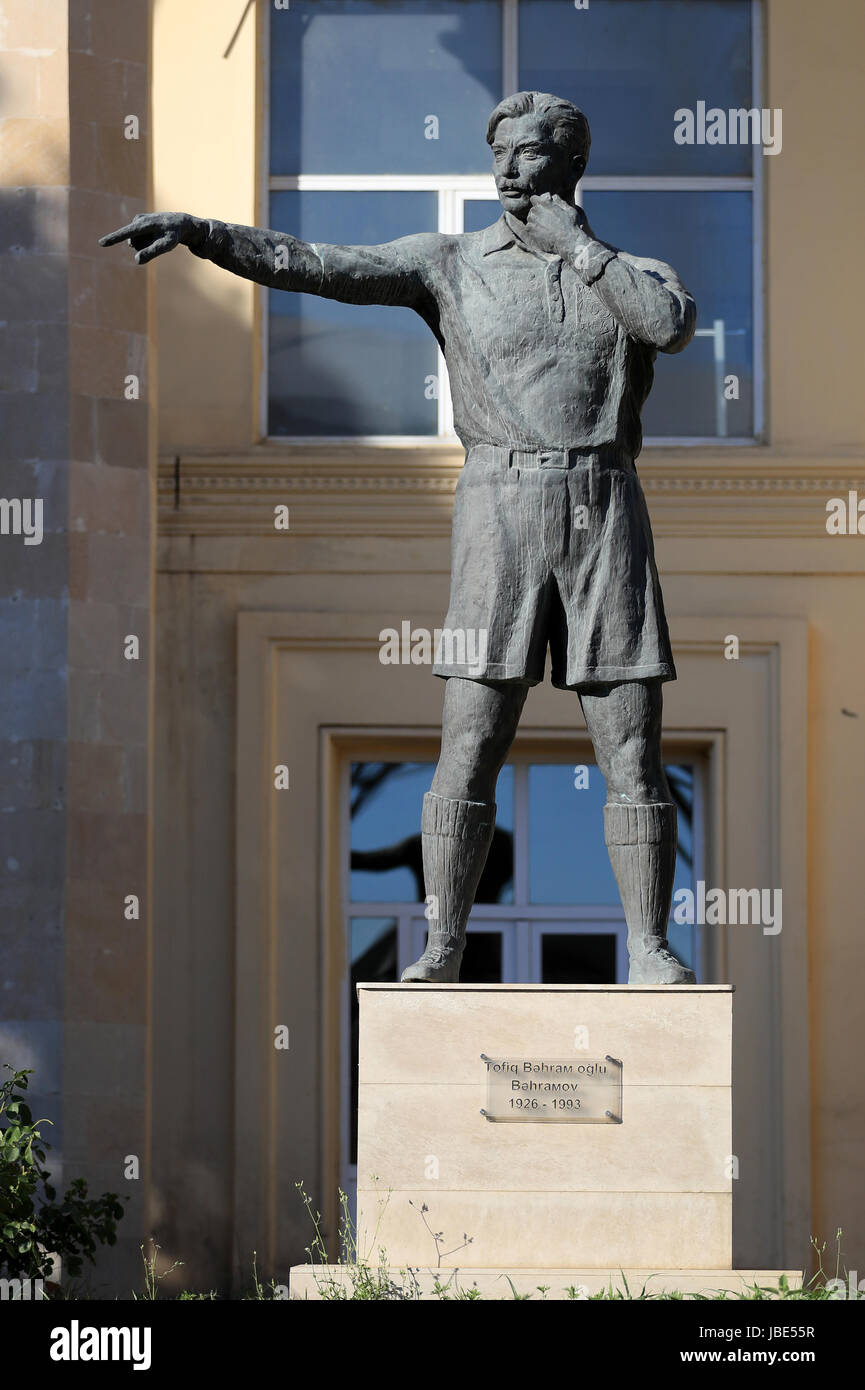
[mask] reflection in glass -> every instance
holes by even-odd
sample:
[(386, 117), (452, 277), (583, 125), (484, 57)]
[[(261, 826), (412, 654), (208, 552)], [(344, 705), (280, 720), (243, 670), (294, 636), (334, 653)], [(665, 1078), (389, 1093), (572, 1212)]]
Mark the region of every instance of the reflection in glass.
[(392, 982), (397, 980), (397, 923), (393, 918), (352, 918), (350, 922), (350, 974), (349, 985), (350, 1031), (349, 1162), (356, 1163), (357, 1141), (357, 1129), (359, 1012), (356, 985), (361, 982)]
[[(575, 788), (575, 768), (570, 765), (538, 764), (529, 767), (529, 894), (531, 903), (549, 905), (612, 906), (620, 909), (620, 898), (604, 841), (603, 806), (606, 800), (606, 784), (596, 765), (589, 764), (589, 787)], [(666, 770), (671, 795), (678, 812), (678, 848), (673, 892), (684, 887), (694, 892), (694, 769), (690, 765), (667, 765)], [(691, 969), (695, 959), (695, 927), (670, 922), (667, 937), (676, 956)]]
[[(752, 194), (746, 191), (657, 191), (627, 192), (588, 190), (583, 200), (595, 236), (634, 254), (659, 259), (672, 266), (695, 299), (698, 313), (697, 336), (682, 354), (657, 354), (654, 386), (642, 412), (644, 435), (658, 437), (752, 437), (754, 432), (754, 372), (752, 246)], [(738, 378), (738, 399), (724, 401), (723, 384), (729, 374)]]
[[(351, 899), (356, 902), (424, 902), (424, 889), (420, 824), (423, 795), (429, 790), (434, 771), (434, 763), (359, 763), (351, 764)], [(513, 902), (513, 769), (507, 765), (500, 774), (497, 790), (497, 818), (493, 840), (475, 899), (476, 903)]]
[(561, 0), (519, 0), (519, 88), (549, 92), (573, 101), (588, 116), (592, 137), (589, 173), (595, 175), (750, 175), (752, 159), (751, 145), (677, 145), (674, 140), (674, 112), (681, 107), (695, 111), (699, 99), (711, 108), (750, 108), (752, 104), (751, 0), (616, 0), (581, 11)]
[[(694, 860), (694, 769), (690, 766), (673, 765), (665, 768), (672, 799), (677, 807), (678, 833), (678, 844), (674, 891), (685, 888), (695, 891)], [(696, 926), (687, 924), (678, 925), (671, 920), (668, 925), (667, 936), (671, 950), (684, 965), (693, 970), (697, 970), (697, 955)]]
[(603, 839), (603, 806), (607, 800), (604, 780), (595, 764), (588, 765), (589, 785), (578, 790), (574, 784), (578, 779), (573, 765), (538, 764), (529, 767), (529, 898), (532, 903), (558, 905), (619, 905), (619, 896)]
[[(437, 372), (437, 346), (427, 326), (413, 310), (403, 307), (345, 304), (311, 295), (269, 291), (269, 434), (294, 436), (433, 435), (437, 429), (437, 400), (429, 398), (429, 381)], [(437, 229), (436, 194), (425, 192), (363, 192), (285, 191), (271, 194), (270, 227), (310, 242), (340, 245), (377, 245), (417, 232)]]
[(541, 982), (551, 984), (569, 983), (584, 984), (604, 984), (616, 982), (616, 937), (610, 933), (594, 933), (544, 932), (541, 937)]
[(486, 173), (490, 158), (484, 137), (489, 112), (501, 97), (501, 6), (498, 0), (292, 0), (288, 9), (271, 9), (270, 140), (272, 174)]
[(464, 199), (464, 224), (463, 229), (465, 233), (481, 231), (496, 222), (502, 214), (501, 204), (495, 199)]
[[(529, 767), (529, 886), (531, 903), (555, 905), (619, 905), (620, 899), (604, 841), (603, 808), (606, 801), (606, 782), (595, 764), (587, 764), (589, 786), (577, 789), (574, 765), (538, 764)], [(674, 765), (666, 768), (671, 794), (678, 807), (679, 839), (675, 887), (693, 888), (693, 767)]]

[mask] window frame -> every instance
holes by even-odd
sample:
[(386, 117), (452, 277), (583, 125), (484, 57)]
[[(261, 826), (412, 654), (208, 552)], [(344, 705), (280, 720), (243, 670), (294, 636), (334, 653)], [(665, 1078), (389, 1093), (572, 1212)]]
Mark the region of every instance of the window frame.
[[(748, 191), (751, 195), (752, 241), (753, 385), (753, 435), (645, 436), (643, 448), (752, 447), (765, 443), (764, 296), (764, 158), (753, 145), (750, 176), (650, 176), (586, 175), (577, 187), (576, 200), (581, 206), (585, 191)], [(438, 233), (457, 234), (463, 231), (463, 210), (466, 199), (497, 199), (492, 175), (273, 175), (270, 171), (270, 9), (264, 6), (260, 33), (262, 86), (260, 109), (260, 189), (261, 221), (268, 224), (271, 194), (286, 191), (435, 191), (438, 196)], [(309, 447), (353, 444), (357, 447), (452, 449), (460, 444), (453, 430), (452, 404), (443, 353), (436, 352), (439, 391), (436, 434), (424, 435), (269, 435), (269, 290), (260, 286), (258, 300), (258, 438), (268, 445)], [(519, 0), (502, 0), (502, 80), (504, 93), (518, 91), (519, 56), (518, 52)], [(752, 107), (760, 109), (763, 83), (763, 0), (751, 0)], [(715, 337), (715, 328), (698, 328), (696, 336)]]

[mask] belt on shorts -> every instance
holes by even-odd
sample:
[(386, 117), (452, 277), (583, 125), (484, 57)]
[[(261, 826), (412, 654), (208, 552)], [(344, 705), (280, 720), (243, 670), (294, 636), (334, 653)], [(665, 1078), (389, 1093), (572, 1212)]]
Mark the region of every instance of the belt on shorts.
[(539, 469), (566, 470), (581, 466), (589, 466), (590, 501), (595, 499), (595, 469), (600, 468), (614, 468), (634, 472), (633, 458), (618, 446), (610, 445), (597, 449), (576, 448), (524, 450), (520, 448), (482, 443), (472, 445), (466, 457), (477, 454), (507, 467), (525, 470)]

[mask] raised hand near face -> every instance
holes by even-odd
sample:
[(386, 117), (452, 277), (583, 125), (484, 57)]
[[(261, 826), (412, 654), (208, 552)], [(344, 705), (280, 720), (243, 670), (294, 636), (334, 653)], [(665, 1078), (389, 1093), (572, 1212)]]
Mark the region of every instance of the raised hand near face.
[(567, 202), (558, 195), (547, 192), (531, 197), (531, 207), (527, 216), (525, 225), (533, 245), (542, 252), (566, 257), (586, 243), (592, 235), (586, 216), (582, 208)]
[(98, 243), (105, 248), (127, 240), (136, 252), (135, 259), (137, 264), (143, 265), (181, 244), (193, 246), (203, 240), (207, 227), (206, 222), (189, 214), (172, 212), (140, 214), (129, 224), (100, 238)]

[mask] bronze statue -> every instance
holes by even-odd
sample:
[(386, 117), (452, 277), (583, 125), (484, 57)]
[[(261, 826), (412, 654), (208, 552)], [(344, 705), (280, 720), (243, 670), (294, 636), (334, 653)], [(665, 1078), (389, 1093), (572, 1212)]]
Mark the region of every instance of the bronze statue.
[(656, 353), (682, 351), (695, 332), (696, 305), (671, 268), (660, 261), (633, 256), (597, 239), (574, 198), (590, 152), (589, 122), (571, 102), (538, 92), (520, 92), (498, 104), (486, 130), (503, 216), (484, 232), (457, 235), (423, 233), (378, 246), (309, 245), (288, 235), (173, 213), (144, 215), (100, 240), (106, 246), (129, 240), (141, 265), (180, 244), (229, 271), (272, 288), (306, 292), (347, 302), (410, 306), (428, 323), (446, 357), (453, 399), (455, 429), (467, 452), (454, 503), (451, 598), (444, 630), (483, 633), (481, 669), (440, 658), (432, 669), (446, 680), (440, 760), (421, 815), (426, 897), (433, 905), (426, 951), (401, 977), (407, 982), (457, 982), (469, 912), (494, 832), (496, 779), (513, 740), (529, 687), (542, 680), (549, 645), (553, 685), (577, 692), (606, 786), (605, 838), (627, 920), (631, 983), (694, 983), (694, 976), (671, 954), (666, 937), (676, 858), (676, 814), (661, 760), (662, 682), (676, 679), (646, 506), (634, 464), (641, 447), (640, 411), (651, 387)]

